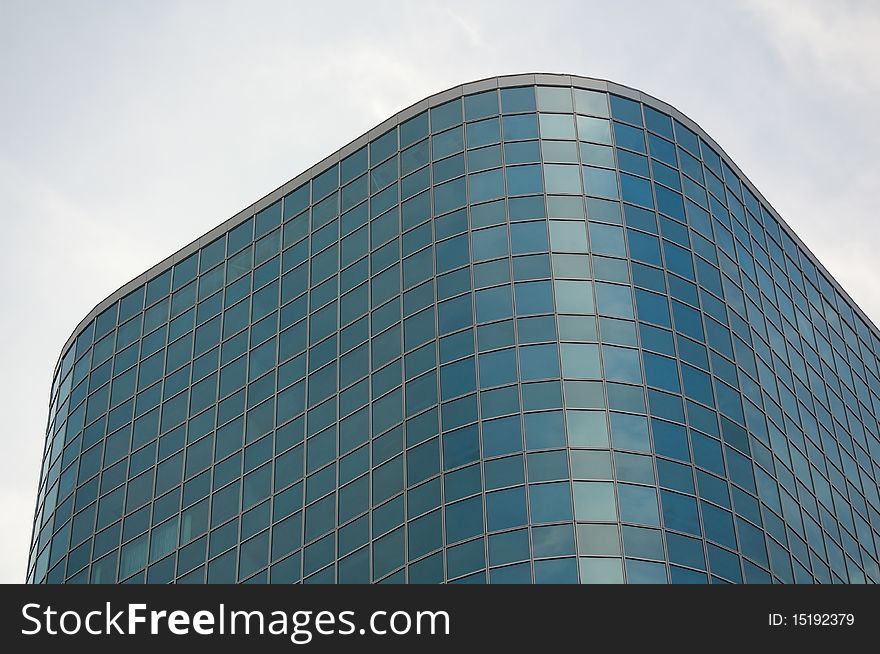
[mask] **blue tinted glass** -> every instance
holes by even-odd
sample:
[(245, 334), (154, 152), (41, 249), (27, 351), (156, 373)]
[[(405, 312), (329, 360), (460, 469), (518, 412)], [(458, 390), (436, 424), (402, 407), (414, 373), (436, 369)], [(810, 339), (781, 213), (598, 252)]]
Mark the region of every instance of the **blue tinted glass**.
[(646, 152), (644, 133), (642, 129), (615, 122), (613, 126), (616, 146), (644, 153)]
[(503, 136), (505, 140), (531, 139), (538, 137), (538, 126), (536, 114), (522, 114), (516, 115), (505, 116), (502, 121), (503, 129)]
[(539, 193), (543, 191), (543, 182), (541, 172), (541, 167), (537, 165), (524, 165), (526, 166), (507, 167), (505, 170), (507, 182), (508, 193), (512, 195), (519, 195), (535, 193)]
[(513, 88), (501, 89), (501, 99), (502, 111), (506, 113), (515, 112), (534, 111), (535, 107), (535, 94), (534, 87), (515, 87)]
[(541, 76), (542, 86), (504, 87), (513, 77), (467, 87), (489, 89), (428, 100), (336, 154), (224, 225), (99, 304), (69, 339), (54, 377), (28, 578), (29, 582), (530, 583), (876, 582), (876, 416), (880, 337), (720, 150), (695, 124), (644, 94), (637, 102), (577, 78)]
[(673, 138), (672, 120), (669, 116), (658, 111), (646, 105), (644, 108), (646, 127), (651, 131), (661, 135), (669, 139)]
[(462, 102), (459, 98), (438, 106), (434, 107), (430, 110), (430, 115), (431, 129), (432, 133), (436, 133), (462, 122)]
[(498, 95), (496, 90), (492, 90), (464, 97), (465, 119), (469, 121), (487, 117), (498, 113)]
[(405, 148), (428, 135), (428, 112), (423, 112), (420, 114), (402, 123), (399, 128), (399, 136), (401, 149)]
[(610, 97), (611, 111), (612, 115), (615, 119), (620, 120), (637, 125), (643, 125), (642, 119), (641, 104), (638, 102), (612, 94)]

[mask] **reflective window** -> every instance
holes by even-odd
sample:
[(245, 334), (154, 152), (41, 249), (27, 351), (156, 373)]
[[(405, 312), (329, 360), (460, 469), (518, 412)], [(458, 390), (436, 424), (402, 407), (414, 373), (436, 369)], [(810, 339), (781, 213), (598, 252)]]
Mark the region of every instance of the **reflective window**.
[(463, 583), (880, 582), (877, 412), (880, 383), (880, 336), (709, 137), (661, 104), (574, 86), (560, 76), (559, 84), (491, 89), (453, 97), (352, 146), (287, 193), (273, 192), (232, 228), (195, 243), (103, 303), (72, 336), (55, 371), (28, 572), (31, 582)]

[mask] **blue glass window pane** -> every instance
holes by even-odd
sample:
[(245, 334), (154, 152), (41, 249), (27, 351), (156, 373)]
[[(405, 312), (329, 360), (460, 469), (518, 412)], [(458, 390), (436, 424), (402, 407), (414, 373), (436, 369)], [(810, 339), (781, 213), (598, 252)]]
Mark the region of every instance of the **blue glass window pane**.
[(637, 125), (643, 125), (641, 103), (623, 97), (611, 94), (610, 97), (611, 111), (612, 115), (615, 119), (620, 120)]
[(464, 103), (465, 119), (469, 121), (478, 119), (498, 113), (498, 95), (495, 89), (472, 95), (465, 96)]
[(541, 166), (537, 165), (524, 165), (505, 168), (508, 191), (508, 195), (523, 195), (543, 192), (543, 182), (541, 172)]
[(534, 87), (529, 86), (527, 87), (518, 87), (501, 89), (501, 99), (502, 111), (506, 113), (528, 111), (534, 111), (536, 106), (535, 101), (535, 91)]
[(530, 485), (529, 490), (530, 513), (532, 522), (537, 523), (563, 521), (572, 519), (571, 491), (568, 482), (555, 482), (554, 483)]

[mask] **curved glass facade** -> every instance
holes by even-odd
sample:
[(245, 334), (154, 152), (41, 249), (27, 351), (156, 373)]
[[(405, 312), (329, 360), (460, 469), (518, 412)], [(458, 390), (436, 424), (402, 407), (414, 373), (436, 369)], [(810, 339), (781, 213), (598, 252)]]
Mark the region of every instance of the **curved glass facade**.
[(530, 75), (486, 80), (438, 94), (406, 110), (104, 300), (74, 333), (56, 368), (28, 574), (30, 582), (477, 582), (877, 582), (880, 535), (880, 378), (878, 333), (706, 133), (671, 107), (626, 87), (587, 78)]

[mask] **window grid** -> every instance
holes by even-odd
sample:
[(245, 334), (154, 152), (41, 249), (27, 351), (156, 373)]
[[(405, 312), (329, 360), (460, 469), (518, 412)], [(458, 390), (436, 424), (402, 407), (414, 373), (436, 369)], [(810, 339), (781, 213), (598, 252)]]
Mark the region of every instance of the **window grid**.
[[(85, 326), (62, 359), (54, 382), (29, 571), (30, 581), (530, 581), (877, 582), (880, 518), (877, 407), (880, 402), (877, 337), (707, 142), (672, 116), (623, 96), (569, 86), (505, 87), (450, 100), (401, 124), (116, 302)], [(557, 280), (576, 280), (562, 271), (563, 257), (583, 256), (595, 335), (562, 335)], [(604, 415), (606, 446), (574, 444), (571, 423), (557, 444), (530, 446), (528, 422), (592, 410)], [(564, 343), (595, 343), (600, 400), (581, 408), (575, 392), (593, 382), (565, 375)], [(516, 300), (539, 302), (542, 287), (553, 335), (523, 342), (527, 309)], [(488, 428), (514, 416), (520, 425), (518, 451), (487, 453)], [(516, 378), (483, 387), (478, 359), (511, 351)], [(547, 247), (535, 255), (515, 251), (514, 226), (543, 223)], [(580, 255), (555, 250), (552, 226), (587, 227)], [(563, 483), (570, 511), (546, 522), (535, 502)], [(342, 424), (367, 410), (366, 439), (343, 453)], [(488, 488), (487, 468), (518, 459), (522, 480)], [(434, 376), (434, 397), (410, 416), (406, 388)], [(615, 441), (615, 423), (644, 418), (644, 445)], [(592, 169), (597, 152), (587, 131), (607, 123), (611, 161)], [(406, 325), (420, 311), (431, 316), (433, 331), (408, 348)], [(367, 505), (342, 520), (343, 494), (365, 482)], [(607, 452), (607, 478), (584, 476), (573, 464)], [(528, 463), (552, 460), (565, 462), (563, 477), (530, 478)], [(483, 321), (479, 307), (492, 291), (508, 294), (510, 307)], [(433, 442), (437, 460), (424, 479), (407, 462)], [(614, 187), (592, 195), (586, 172), (614, 169)], [(503, 235), (504, 252), (478, 259), (477, 240), (489, 242), (491, 229)], [(510, 323), (510, 342), (483, 348), (478, 335)], [(647, 373), (664, 354), (676, 371), (658, 387)], [(505, 266), (507, 280), (478, 285), (477, 272), (492, 264)], [(632, 457), (647, 457), (653, 481), (630, 480)], [(517, 404), (497, 415), (483, 403), (512, 390)], [(510, 525), (492, 526), (519, 505), (501, 505), (521, 488), (522, 510)], [(428, 492), (436, 484), (436, 498), (410, 516), (411, 492)], [(433, 349), (433, 363), (410, 378), (408, 359)], [(343, 382), (343, 368), (363, 348), (367, 367)], [(436, 414), (437, 431), (410, 443), (408, 434)], [(516, 279), (528, 258), (546, 258), (547, 270)], [(237, 447), (220, 454), (220, 437), (241, 423)], [(342, 470), (363, 448), (367, 466), (343, 480)], [(341, 552), (343, 541), (365, 519), (367, 538)], [(303, 469), (291, 478), (277, 463), (297, 452)], [(408, 313), (405, 304), (430, 283), (429, 302)], [(182, 524), (210, 502), (201, 532)], [(426, 543), (412, 541), (434, 513), (439, 519)], [(500, 221), (474, 224), (495, 202), (501, 207)], [(639, 376), (618, 378), (617, 365), (632, 358)], [(568, 532), (572, 540), (554, 550), (544, 534)], [(498, 554), (524, 534), (525, 549), (512, 558)], [(442, 352), (464, 336), (470, 347), (446, 360)], [(466, 368), (462, 383), (447, 395), (443, 380)], [(392, 463), (400, 478), (374, 497)], [(327, 473), (334, 483), (311, 498), (309, 489)], [(477, 526), (461, 540), (449, 535), (468, 519)], [(583, 217), (554, 214), (573, 198)], [(422, 228), (432, 234), (412, 251), (405, 245)], [(418, 270), (420, 255), (431, 264), (410, 284), (406, 270)], [(222, 514), (224, 492), (238, 497), (229, 517)], [(146, 478), (155, 477), (145, 497), (128, 506)], [(379, 461), (377, 450), (394, 436), (401, 442)], [(528, 143), (544, 145), (522, 162), (517, 153)], [(445, 444), (468, 437), (465, 455)], [(465, 322), (455, 323), (455, 305), (467, 305)], [(295, 390), (299, 398), (292, 414), (281, 414)], [(627, 538), (654, 538), (653, 552)], [(282, 524), (297, 518), (300, 531), (292, 536)], [(469, 407), (463, 424), (442, 424)], [(385, 424), (389, 401), (401, 415)], [(711, 383), (701, 396), (693, 388), (699, 380)], [(228, 528), (235, 536), (212, 551)], [(287, 510), (285, 493), (301, 495)], [(203, 555), (186, 559), (199, 541)], [(376, 526), (398, 507), (387, 528)]]

